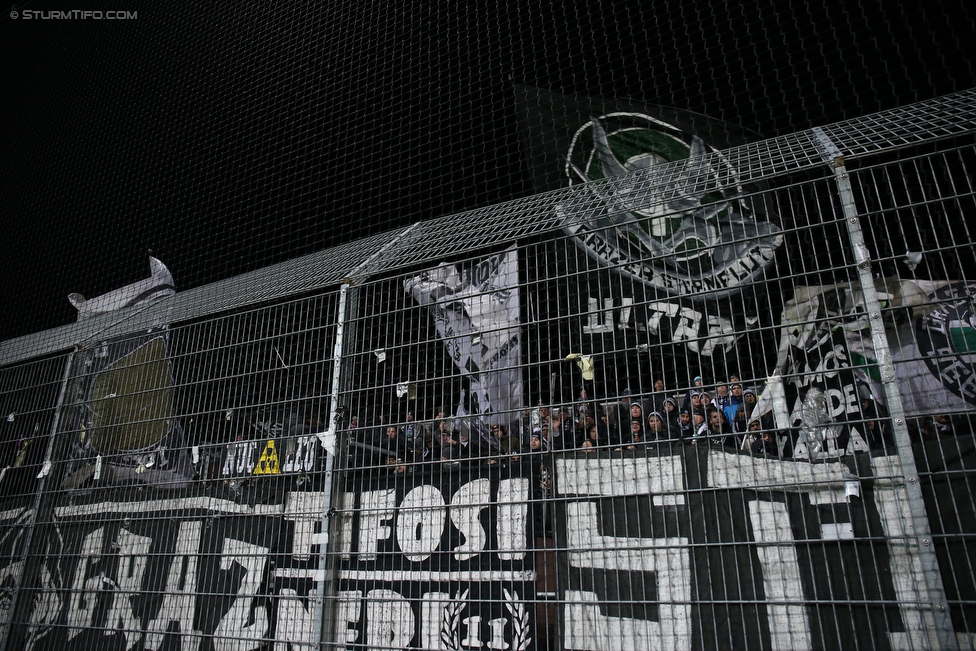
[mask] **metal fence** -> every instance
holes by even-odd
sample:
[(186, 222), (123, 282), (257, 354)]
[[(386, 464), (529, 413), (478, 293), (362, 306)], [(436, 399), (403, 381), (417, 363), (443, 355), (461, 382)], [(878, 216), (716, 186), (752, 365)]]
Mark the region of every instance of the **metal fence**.
[(462, 649), (972, 649), (976, 616), (976, 381), (976, 254), (973, 247), (976, 92), (969, 92), (720, 152), (689, 142), (684, 160), (647, 166), (625, 161), (619, 133), (596, 134), (575, 171), (589, 183), (430, 222), (0, 344), (0, 410), (2, 421), (0, 560), (3, 648), (228, 649), (389, 648)]

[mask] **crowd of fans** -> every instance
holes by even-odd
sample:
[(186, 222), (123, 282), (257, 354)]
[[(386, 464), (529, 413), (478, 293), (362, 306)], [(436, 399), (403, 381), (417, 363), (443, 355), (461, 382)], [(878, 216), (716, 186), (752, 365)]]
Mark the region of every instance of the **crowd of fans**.
[[(589, 453), (605, 446), (614, 449), (632, 449), (643, 443), (678, 442), (693, 445), (711, 444), (736, 449), (746, 449), (758, 454), (783, 455), (782, 442), (778, 446), (770, 413), (760, 417), (756, 411), (758, 392), (744, 386), (736, 375), (727, 381), (706, 389), (700, 377), (694, 378), (694, 387), (682, 393), (668, 391), (662, 379), (655, 380), (652, 393), (645, 395), (633, 395), (626, 389), (614, 403), (602, 403), (592, 400), (584, 387), (570, 413), (561, 410), (553, 418), (549, 410), (541, 406), (532, 412), (533, 435), (538, 435), (549, 442), (549, 446), (563, 449), (578, 448)], [(565, 426), (568, 420), (573, 427)]]
[[(663, 380), (655, 380), (652, 392), (634, 395), (625, 389), (614, 400), (597, 401), (584, 386), (574, 403), (552, 406), (541, 403), (511, 419), (481, 416), (463, 417), (449, 416), (443, 407), (429, 419), (419, 421), (411, 411), (398, 424), (381, 417), (371, 426), (360, 426), (357, 416), (350, 419), (351, 464), (361, 467), (389, 464), (397, 472), (405, 472), (412, 464), (423, 463), (509, 465), (539, 456), (531, 453), (576, 450), (586, 455), (602, 451), (632, 450), (647, 444), (718, 445), (731, 451), (781, 459), (792, 456), (802, 428), (778, 430), (770, 410), (757, 411), (761, 389), (744, 383), (734, 374), (728, 380), (707, 386), (696, 376), (690, 389), (679, 392), (668, 390)], [(846, 449), (850, 435), (848, 427), (855, 428), (871, 449), (894, 449), (888, 421), (872, 399), (864, 399), (859, 406), (860, 415), (836, 425), (844, 432), (836, 437), (839, 449)], [(952, 432), (952, 420), (944, 415), (917, 421), (913, 436), (923, 437), (944, 436)]]
[[(541, 403), (506, 423), (503, 417), (456, 418), (441, 407), (431, 419), (420, 421), (410, 411), (403, 422), (394, 423), (381, 416), (371, 427), (362, 427), (355, 415), (350, 421), (352, 463), (362, 466), (390, 465), (401, 473), (411, 464), (429, 462), (468, 465), (476, 463), (509, 465), (534, 452), (575, 449), (587, 454), (603, 450), (620, 451), (654, 443), (720, 446), (761, 456), (784, 458), (791, 455), (793, 436), (776, 430), (772, 414), (756, 412), (760, 390), (745, 385), (735, 374), (726, 381), (706, 387), (699, 376), (694, 378), (692, 388), (682, 392), (669, 391), (661, 379), (654, 381), (652, 392), (636, 396), (625, 390), (612, 401), (596, 401), (585, 385), (572, 405), (550, 406)], [(883, 445), (885, 428), (870, 400), (861, 407), (869, 419), (864, 425), (873, 446)]]

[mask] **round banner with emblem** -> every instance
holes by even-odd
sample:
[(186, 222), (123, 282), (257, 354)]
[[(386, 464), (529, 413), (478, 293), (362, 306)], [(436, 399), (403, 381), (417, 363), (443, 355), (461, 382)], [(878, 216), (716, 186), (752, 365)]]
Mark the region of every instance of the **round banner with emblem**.
[[(738, 183), (738, 174), (722, 154), (699, 138), (659, 119), (636, 112), (610, 112), (581, 125), (571, 139), (565, 159), (564, 173), (570, 185), (605, 179), (616, 179), (620, 182), (592, 186), (602, 207), (561, 205), (557, 210), (566, 231), (575, 236), (575, 242), (594, 259), (642, 282), (675, 296), (713, 298), (735, 291), (759, 276), (775, 259), (777, 249), (784, 243), (781, 229), (756, 211)], [(667, 166), (667, 176), (654, 173), (663, 164), (686, 160), (682, 167)]]

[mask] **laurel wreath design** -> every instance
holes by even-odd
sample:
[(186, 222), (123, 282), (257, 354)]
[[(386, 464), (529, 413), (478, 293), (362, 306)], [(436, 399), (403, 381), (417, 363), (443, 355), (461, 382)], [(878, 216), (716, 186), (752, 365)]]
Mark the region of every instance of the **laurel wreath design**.
[(452, 601), (450, 601), (444, 609), (441, 633), (441, 639), (448, 649), (455, 650), (460, 650), (460, 645), (459, 625), (461, 614), (466, 607), (469, 590), (464, 590), (463, 594), (460, 589)]
[[(526, 651), (532, 640), (529, 634), (530, 630), (529, 614), (521, 600), (520, 595), (515, 591), (510, 592), (503, 588), (506, 609), (511, 617), (513, 624), (513, 635), (511, 647), (514, 651)], [(459, 591), (446, 606), (443, 612), (443, 618), (441, 632), (441, 639), (447, 649), (455, 651), (460, 649), (460, 641), (459, 626), (462, 613), (466, 607), (469, 590)]]
[(506, 601), (505, 606), (512, 618), (514, 632), (512, 642), (512, 648), (516, 651), (525, 651), (531, 641), (529, 634), (529, 615), (518, 593), (514, 591), (510, 594), (508, 590), (503, 588), (503, 592)]

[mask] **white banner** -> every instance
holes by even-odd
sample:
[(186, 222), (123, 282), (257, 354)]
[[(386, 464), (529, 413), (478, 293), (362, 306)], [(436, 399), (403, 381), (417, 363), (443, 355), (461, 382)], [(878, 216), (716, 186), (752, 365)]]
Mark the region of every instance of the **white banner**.
[(428, 307), (448, 353), (461, 373), (468, 379), (470, 395), (461, 399), (457, 408), (457, 416), (482, 416), (460, 420), (462, 428), (470, 426), (482, 431), (487, 425), (485, 414), (502, 414), (502, 421), (510, 422), (516, 419), (523, 406), (522, 376), (519, 365), (521, 352), (519, 326), (518, 262), (516, 249), (512, 247), (502, 253), (493, 255), (469, 267), (443, 264), (404, 281), (404, 289), (420, 304)]

